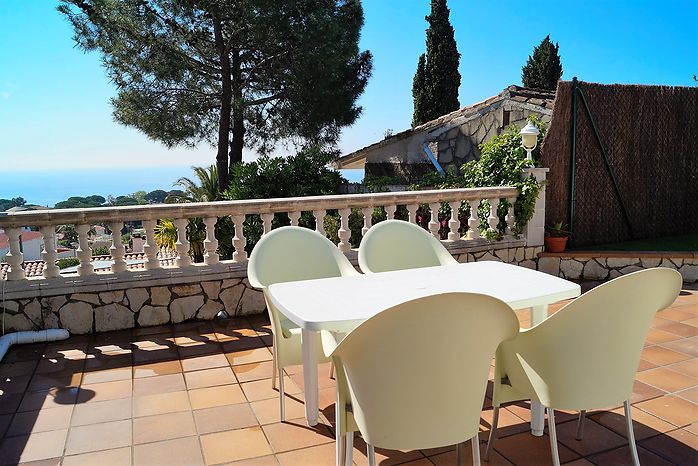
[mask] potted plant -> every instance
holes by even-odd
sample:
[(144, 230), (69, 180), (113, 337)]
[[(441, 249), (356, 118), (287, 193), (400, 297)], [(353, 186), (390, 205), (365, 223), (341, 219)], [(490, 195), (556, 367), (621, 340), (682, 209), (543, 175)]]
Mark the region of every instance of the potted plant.
[(566, 226), (563, 222), (558, 222), (548, 227), (545, 239), (545, 248), (547, 252), (559, 253), (565, 251), (568, 239), (572, 232), (565, 230)]

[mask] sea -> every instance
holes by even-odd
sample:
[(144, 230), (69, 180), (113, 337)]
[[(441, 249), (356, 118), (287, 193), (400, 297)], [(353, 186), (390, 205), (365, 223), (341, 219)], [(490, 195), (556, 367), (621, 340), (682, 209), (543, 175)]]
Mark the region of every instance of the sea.
[[(181, 177), (194, 177), (190, 166), (157, 166), (159, 167), (105, 168), (70, 170), (0, 171), (0, 199), (24, 198), (28, 204), (32, 204), (53, 207), (56, 203), (74, 196), (100, 195), (104, 197), (126, 195), (142, 190), (147, 192), (158, 189), (167, 191), (178, 188), (173, 184)], [(363, 178), (363, 170), (339, 170), (349, 182), (360, 182)]]

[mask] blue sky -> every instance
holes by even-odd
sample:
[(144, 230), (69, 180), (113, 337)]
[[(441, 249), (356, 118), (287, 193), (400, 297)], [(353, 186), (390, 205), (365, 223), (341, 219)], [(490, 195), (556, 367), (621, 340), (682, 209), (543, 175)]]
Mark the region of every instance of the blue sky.
[[(642, 0), (530, 1), (451, 0), (449, 4), (461, 60), (460, 105), (470, 104), (498, 93), (509, 84), (520, 84), (520, 71), (529, 54), (547, 33), (559, 44), (565, 79), (578, 78), (591, 82), (658, 84), (691, 86), (693, 73), (698, 73), (698, 0), (646, 1)], [(132, 129), (118, 125), (112, 121), (109, 99), (115, 93), (95, 53), (86, 53), (74, 47), (71, 28), (55, 10), (56, 0), (0, 0), (0, 174), (11, 171), (101, 169), (152, 166), (186, 167), (213, 163), (214, 153), (210, 148), (168, 150)], [(355, 125), (344, 130), (339, 148), (346, 153), (377, 141), (388, 128), (398, 131), (409, 128), (412, 112), (411, 84), (418, 56), (423, 52), (429, 0), (364, 0), (366, 21), (361, 40), (362, 49), (370, 49), (374, 56), (374, 73), (360, 102), (365, 111)], [(0, 180), (0, 198), (12, 194), (4, 189)]]

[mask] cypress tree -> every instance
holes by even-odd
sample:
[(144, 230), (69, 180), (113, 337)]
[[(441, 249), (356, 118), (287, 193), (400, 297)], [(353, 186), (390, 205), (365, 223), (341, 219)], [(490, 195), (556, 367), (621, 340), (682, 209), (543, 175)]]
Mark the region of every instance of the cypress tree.
[(431, 14), (425, 17), (429, 25), (426, 34), (426, 55), (421, 55), (413, 83), (413, 97), (414, 101), (413, 126), (421, 124), (453, 111), (459, 108), (458, 94), (461, 78), (458, 68), (460, 56), (455, 42), (454, 31), (449, 19), (450, 12), (446, 0), (431, 0)]
[(553, 43), (548, 34), (535, 49), (534, 47), (533, 55), (529, 56), (526, 64), (522, 69), (522, 82), (525, 87), (552, 90), (556, 89), (557, 83), (563, 74), (563, 70), (560, 59), (558, 43)]

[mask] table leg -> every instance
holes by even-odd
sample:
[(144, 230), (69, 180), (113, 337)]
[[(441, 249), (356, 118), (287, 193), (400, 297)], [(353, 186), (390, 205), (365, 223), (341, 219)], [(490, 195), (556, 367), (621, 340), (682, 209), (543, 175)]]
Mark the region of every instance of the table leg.
[[(534, 436), (542, 436), (544, 428), (544, 417), (545, 409), (542, 404), (531, 400), (531, 431)], [(548, 315), (548, 305), (540, 305), (531, 307), (531, 326), (536, 325), (546, 319)]]
[(302, 352), (304, 384), (304, 390), (306, 417), (309, 426), (315, 426), (318, 422), (318, 390), (317, 367), (317, 357), (318, 333), (310, 330), (302, 329), (301, 339), (302, 345)]

